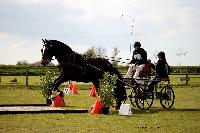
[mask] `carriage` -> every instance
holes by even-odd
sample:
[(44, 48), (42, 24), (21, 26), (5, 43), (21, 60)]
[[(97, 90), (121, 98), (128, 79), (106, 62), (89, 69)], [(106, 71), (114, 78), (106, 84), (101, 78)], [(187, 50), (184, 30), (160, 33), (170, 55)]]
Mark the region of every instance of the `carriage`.
[[(169, 78), (165, 78), (155, 79), (155, 72), (152, 72), (150, 66), (146, 65), (139, 75), (139, 80), (138, 78), (137, 82), (132, 78), (123, 78), (123, 82), (126, 82), (127, 88), (131, 89), (130, 90), (130, 94), (128, 96), (132, 105), (135, 107), (137, 107), (142, 110), (146, 110), (150, 108), (152, 105), (154, 100), (160, 100), (160, 102), (161, 106), (165, 109), (169, 109), (173, 106), (175, 98), (175, 95), (172, 86), (171, 86)], [(159, 84), (154, 85), (152, 90), (150, 92), (149, 89), (149, 84), (152, 82), (156, 82)], [(139, 82), (140, 82), (140, 84), (136, 83)]]

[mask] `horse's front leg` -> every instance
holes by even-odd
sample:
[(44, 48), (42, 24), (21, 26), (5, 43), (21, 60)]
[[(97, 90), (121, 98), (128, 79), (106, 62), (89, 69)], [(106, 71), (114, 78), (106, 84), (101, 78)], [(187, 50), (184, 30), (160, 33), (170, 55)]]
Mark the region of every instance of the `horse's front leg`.
[(59, 86), (65, 81), (64, 76), (65, 75), (61, 75), (54, 81), (53, 86), (53, 90), (51, 98), (52, 97), (53, 98), (57, 96), (58, 95), (60, 95), (62, 97), (63, 96), (63, 92), (58, 89)]
[(58, 69), (59, 67), (60, 76), (59, 74), (59, 78), (58, 76), (54, 81), (53, 86), (53, 91), (59, 90), (58, 89), (58, 87), (63, 83), (61, 82), (64, 77), (63, 67), (62, 69), (59, 65)]
[(55, 80), (53, 84), (53, 91), (59, 90), (58, 89), (58, 87), (62, 84), (62, 80), (65, 79), (63, 77), (65, 76), (61, 75), (56, 79)]

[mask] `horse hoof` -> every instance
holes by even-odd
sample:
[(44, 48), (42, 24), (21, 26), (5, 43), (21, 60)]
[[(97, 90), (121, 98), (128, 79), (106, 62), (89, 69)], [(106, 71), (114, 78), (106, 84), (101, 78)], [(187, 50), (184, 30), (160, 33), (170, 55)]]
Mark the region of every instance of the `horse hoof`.
[(61, 93), (57, 91), (52, 91), (51, 99), (53, 99)]

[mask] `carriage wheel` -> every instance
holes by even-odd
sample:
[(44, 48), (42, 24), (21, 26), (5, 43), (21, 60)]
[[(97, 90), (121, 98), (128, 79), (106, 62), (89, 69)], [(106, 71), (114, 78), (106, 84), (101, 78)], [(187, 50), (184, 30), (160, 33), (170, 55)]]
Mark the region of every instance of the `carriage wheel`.
[(168, 109), (169, 109), (173, 106), (175, 98), (174, 92), (171, 86), (165, 86), (165, 87), (161, 89), (161, 91), (160, 102), (163, 108)]
[(131, 88), (132, 89), (130, 95), (128, 96), (130, 99), (130, 101), (133, 107), (136, 107), (135, 96), (135, 89)]
[(152, 106), (154, 97), (153, 92), (147, 92), (148, 86), (146, 85), (144, 85), (136, 89), (136, 95), (135, 100), (136, 104), (139, 109), (146, 110), (150, 108)]

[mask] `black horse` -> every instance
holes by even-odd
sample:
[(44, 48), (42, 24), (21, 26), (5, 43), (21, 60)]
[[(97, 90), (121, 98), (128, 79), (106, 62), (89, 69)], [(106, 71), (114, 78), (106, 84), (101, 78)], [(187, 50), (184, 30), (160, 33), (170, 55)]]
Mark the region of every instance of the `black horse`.
[(59, 63), (60, 72), (60, 76), (54, 81), (54, 90), (56, 91), (61, 84), (70, 80), (74, 81), (83, 82), (92, 82), (97, 89), (98, 92), (99, 85), (99, 81), (103, 76), (104, 72), (108, 72), (111, 74), (115, 74), (117, 75), (119, 80), (117, 81), (115, 90), (115, 96), (117, 107), (119, 107), (120, 106), (122, 101), (126, 100), (126, 91), (124, 85), (124, 83), (120, 81), (122, 78), (120, 74), (116, 68), (107, 60), (103, 58), (86, 58), (88, 57), (82, 55), (75, 52), (67, 45), (59, 41), (55, 40), (44, 40), (42, 39), (44, 43), (44, 46), (42, 50), (42, 58), (41, 62), (44, 66), (51, 62), (53, 56), (56, 56), (55, 57)]

